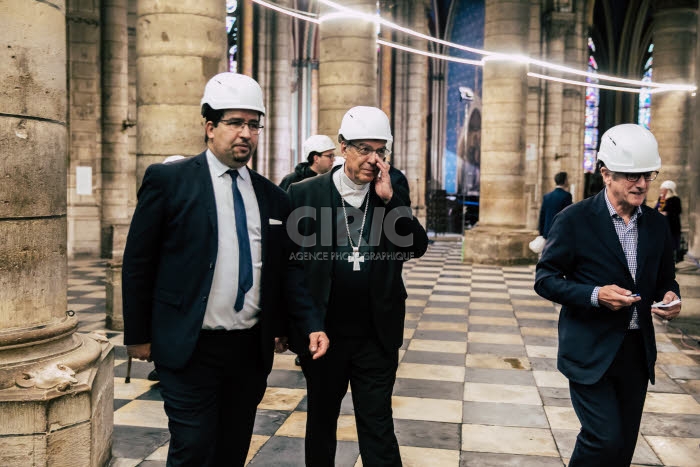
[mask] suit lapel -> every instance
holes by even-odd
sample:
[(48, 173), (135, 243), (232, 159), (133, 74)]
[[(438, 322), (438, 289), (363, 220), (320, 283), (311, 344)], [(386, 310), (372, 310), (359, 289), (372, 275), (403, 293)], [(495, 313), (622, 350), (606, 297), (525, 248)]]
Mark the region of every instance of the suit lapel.
[(195, 162), (198, 168), (197, 176), (200, 184), (203, 188), (204, 199), (204, 203), (215, 238), (218, 238), (218, 229), (216, 205), (214, 191), (212, 183), (211, 176), (206, 158), (206, 152), (204, 152), (195, 157)]
[(611, 251), (616, 259), (621, 263), (630, 278), (629, 267), (621, 244), (606, 204), (603, 189), (595, 198), (592, 207), (592, 223), (594, 227), (593, 231), (599, 233), (601, 243)]
[(635, 283), (639, 283), (638, 280), (640, 272), (644, 270), (644, 264), (648, 256), (648, 252), (652, 252), (651, 245), (651, 241), (648, 223), (645, 218), (648, 218), (649, 214), (644, 215), (644, 208), (642, 208), (642, 215), (637, 218), (638, 241), (637, 250), (637, 265)]
[(260, 214), (261, 228), (261, 256), (263, 264), (265, 263), (267, 249), (266, 249), (268, 234), (270, 214), (268, 205), (265, 201), (265, 190), (261, 180), (261, 176), (249, 168), (248, 171), (251, 176), (251, 180), (255, 193)]

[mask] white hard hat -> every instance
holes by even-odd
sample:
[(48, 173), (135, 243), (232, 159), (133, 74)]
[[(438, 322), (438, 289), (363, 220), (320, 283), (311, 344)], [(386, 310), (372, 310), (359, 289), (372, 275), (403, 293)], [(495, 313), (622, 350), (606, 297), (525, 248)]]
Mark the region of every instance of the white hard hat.
[(225, 72), (216, 75), (208, 81), (205, 87), (204, 94), (200, 105), (208, 104), (211, 108), (216, 110), (225, 109), (232, 109), (251, 110), (259, 112), (264, 115), (265, 113), (262, 90), (259, 84), (253, 79), (245, 75), (235, 73)]
[(641, 173), (659, 170), (661, 166), (661, 161), (658, 150), (658, 144), (652, 133), (644, 127), (634, 124), (621, 124), (611, 128), (603, 134), (597, 157), (610, 171), (626, 173)]
[(359, 106), (350, 109), (343, 117), (339, 131), (339, 135), (349, 141), (362, 139), (366, 140), (370, 139), (383, 140), (390, 144), (393, 140), (389, 120), (386, 114), (380, 109), (375, 107)]
[(676, 183), (670, 180), (665, 180), (660, 186), (661, 189), (667, 189), (673, 191), (675, 194), (677, 188)]
[(302, 146), (302, 150), (304, 158), (308, 158), (309, 154), (313, 152), (322, 153), (329, 150), (333, 150), (336, 148), (335, 144), (331, 139), (331, 138), (325, 135), (313, 135), (304, 141)]

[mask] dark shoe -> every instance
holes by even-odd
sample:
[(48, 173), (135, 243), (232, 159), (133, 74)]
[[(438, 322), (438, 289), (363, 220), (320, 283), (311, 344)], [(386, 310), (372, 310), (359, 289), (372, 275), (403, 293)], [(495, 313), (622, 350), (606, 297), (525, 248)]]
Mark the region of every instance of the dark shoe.
[(299, 356), (296, 356), (295, 361), (295, 365), (297, 366), (301, 366), (301, 364)]
[(155, 368), (148, 374), (147, 379), (150, 381), (159, 381), (159, 377)]

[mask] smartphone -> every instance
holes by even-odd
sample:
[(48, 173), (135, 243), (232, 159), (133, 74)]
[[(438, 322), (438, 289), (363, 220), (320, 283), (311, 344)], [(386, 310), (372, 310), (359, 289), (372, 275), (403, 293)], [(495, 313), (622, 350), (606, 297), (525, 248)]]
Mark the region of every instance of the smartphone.
[(681, 299), (677, 299), (665, 304), (662, 302), (653, 303), (651, 306), (653, 308), (665, 308), (670, 307), (679, 303), (681, 303)]

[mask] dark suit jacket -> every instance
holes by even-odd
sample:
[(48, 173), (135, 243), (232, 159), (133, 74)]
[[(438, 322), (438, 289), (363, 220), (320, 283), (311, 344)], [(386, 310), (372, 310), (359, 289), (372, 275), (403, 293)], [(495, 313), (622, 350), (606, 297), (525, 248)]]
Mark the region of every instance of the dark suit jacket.
[[(378, 244), (374, 249), (374, 253), (386, 253), (387, 259), (377, 260), (370, 260), (370, 283), (377, 285), (370, 290), (357, 293), (369, 293), (376, 334), (386, 351), (395, 351), (403, 344), (403, 331), (405, 315), (405, 302), (407, 295), (401, 275), (404, 260), (410, 256), (420, 258), (427, 251), (428, 239), (425, 230), (412, 215), (409, 217), (400, 217), (396, 223), (396, 232), (401, 236), (412, 235), (412, 242), (410, 246), (404, 247), (398, 246), (389, 240), (384, 229)], [(303, 261), (308, 286), (316, 306), (325, 317), (327, 311), (332, 285), (333, 261), (330, 254), (334, 251), (333, 245), (323, 245), (321, 239), (322, 208), (333, 208), (333, 187), (332, 174), (343, 167), (337, 167), (328, 173), (291, 185), (289, 191), (292, 209), (307, 206), (312, 207), (316, 214), (316, 219), (306, 216), (298, 224), (298, 232), (305, 236), (315, 236), (316, 245), (301, 247), (301, 253), (307, 253), (312, 259)], [(392, 183), (395, 177), (400, 186), (394, 187), (394, 195), (387, 205), (375, 194), (372, 187), (370, 193), (370, 210), (374, 207), (384, 207), (384, 218), (395, 208), (401, 208), (410, 213), (407, 183), (402, 183), (399, 179), (407, 180), (397, 169), (392, 178)], [(290, 338), (293, 352), (307, 353), (304, 336), (292, 328)], [(336, 227), (331, 228), (335, 237)], [(381, 211), (375, 211), (375, 216)], [(377, 220), (373, 219), (373, 225)]]
[[(152, 343), (152, 357), (158, 364), (175, 369), (182, 368), (191, 356), (201, 330), (217, 257), (218, 244), (217, 217), (214, 193), (205, 152), (195, 157), (171, 164), (153, 164), (146, 170), (129, 232), (123, 260), (123, 308), (125, 327), (124, 344)], [(290, 210), (286, 193), (257, 173), (249, 170), (260, 211), (262, 240), (262, 262), (259, 324), (261, 328), (261, 350), (268, 373), (272, 365), (275, 337), (286, 335), (286, 309), (293, 313), (292, 319), (304, 333), (322, 330), (322, 323), (303, 285), (303, 272), (300, 266), (288, 261), (293, 246), (286, 233), (286, 220)], [(279, 220), (280, 224), (270, 224), (271, 219)]]
[(575, 204), (563, 211), (556, 217), (537, 268), (535, 286), (537, 293), (546, 299), (562, 304), (559, 323), (558, 369), (570, 380), (583, 384), (591, 384), (598, 381), (611, 364), (626, 334), (633, 311), (631, 306), (614, 312), (606, 307), (593, 307), (590, 302), (594, 287), (614, 284), (640, 294), (641, 300), (636, 303), (640, 327), (645, 345), (645, 355), (651, 381), (654, 382), (654, 366), (656, 359), (656, 347), (650, 304), (663, 299), (665, 292), (673, 291), (680, 296), (675, 271), (670, 233), (664, 218), (656, 211), (643, 205), (642, 214), (638, 219), (637, 271), (635, 281), (631, 276), (624, 253), (605, 202), (603, 189), (598, 195)]
[(559, 187), (557, 187), (551, 192), (545, 195), (542, 202), (539, 219), (539, 233), (545, 238), (547, 238), (555, 216), (566, 207), (572, 204), (572, 195), (567, 191)]

